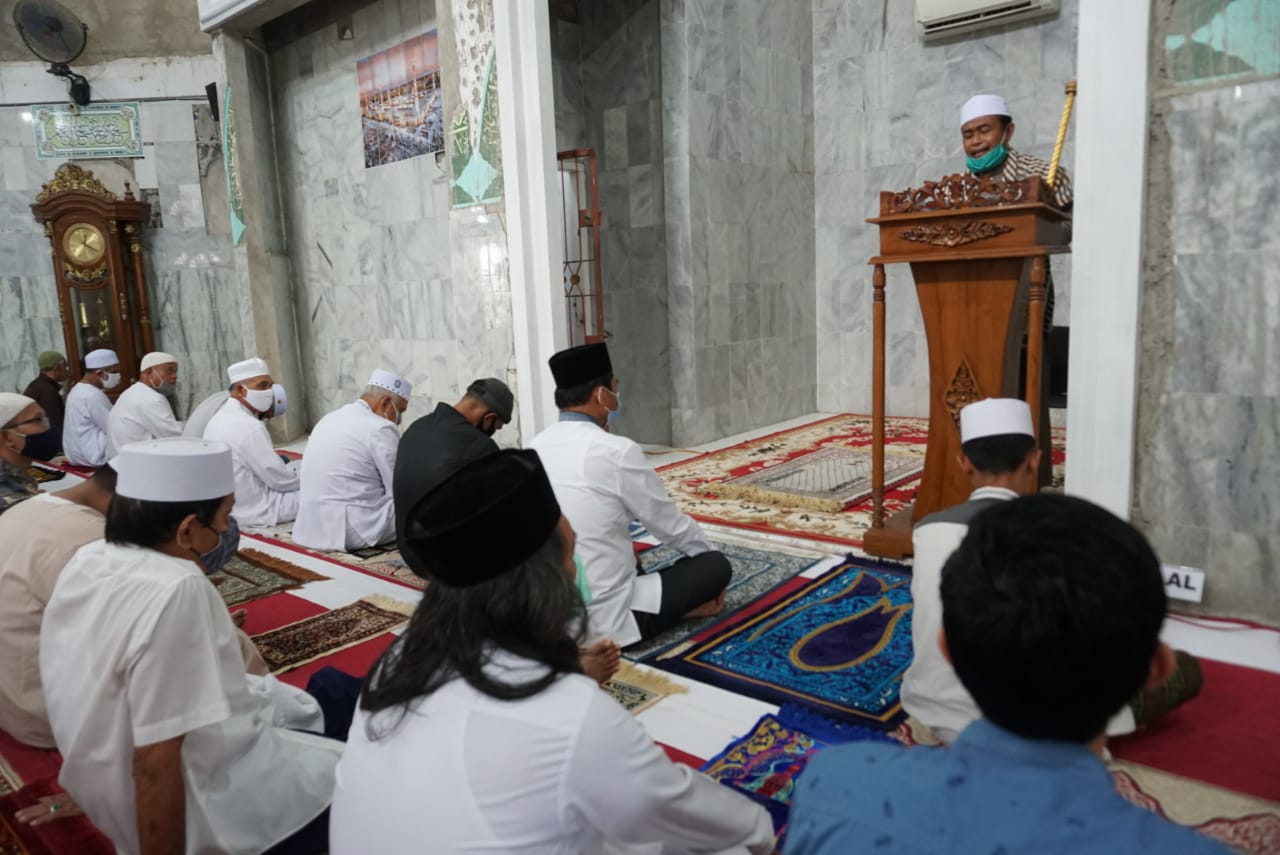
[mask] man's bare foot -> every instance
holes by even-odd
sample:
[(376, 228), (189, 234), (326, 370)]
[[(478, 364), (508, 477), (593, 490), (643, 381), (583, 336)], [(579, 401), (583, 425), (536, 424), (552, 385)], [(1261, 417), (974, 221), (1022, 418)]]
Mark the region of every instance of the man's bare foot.
[(35, 826), (44, 824), (52, 821), (82, 815), (83, 812), (68, 793), (63, 792), (52, 796), (41, 797), (36, 804), (24, 808), (15, 812), (15, 817), (21, 822)]
[(244, 609), (230, 612), (234, 626), (242, 630), (248, 618), (248, 611)]
[(721, 613), (725, 607), (727, 589), (721, 591), (716, 598), (705, 603), (684, 614), (684, 619), (714, 616)]
[(621, 652), (620, 647), (610, 639), (604, 639), (580, 651), (580, 661), (584, 673), (602, 685), (609, 681), (620, 668)]

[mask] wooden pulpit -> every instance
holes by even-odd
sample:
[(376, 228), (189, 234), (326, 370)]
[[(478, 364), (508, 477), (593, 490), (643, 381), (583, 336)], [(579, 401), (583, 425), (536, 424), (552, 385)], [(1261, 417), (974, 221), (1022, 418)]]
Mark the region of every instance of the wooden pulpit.
[[(1050, 188), (1038, 176), (1011, 183), (967, 175), (954, 175), (903, 192), (881, 192), (880, 216), (867, 220), (879, 226), (880, 250), (869, 262), (873, 267), (873, 522), (863, 541), (869, 554), (898, 559), (912, 553), (911, 526), (926, 515), (965, 501), (972, 489), (960, 465), (959, 410), (970, 402), (989, 397), (1023, 397), (1029, 404), (1037, 431), (1050, 429), (1039, 424), (1045, 288), (1048, 255), (1069, 252), (1071, 215), (1053, 206)], [(885, 412), (885, 264), (909, 263), (916, 287), (928, 344), (930, 383), (928, 442), (920, 486), (913, 504), (886, 519), (884, 506)], [(1025, 390), (1019, 389), (1019, 375), (1025, 376)]]

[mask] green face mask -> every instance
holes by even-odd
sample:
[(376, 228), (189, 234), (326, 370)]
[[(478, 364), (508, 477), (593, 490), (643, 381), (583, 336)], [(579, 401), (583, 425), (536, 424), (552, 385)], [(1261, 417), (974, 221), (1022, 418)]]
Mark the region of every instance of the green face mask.
[(592, 597), (590, 586), (585, 573), (585, 569), (580, 559), (575, 552), (574, 559), (576, 570), (575, 580), (577, 589), (582, 599), (584, 605), (589, 605)]
[(1004, 135), (1001, 142), (979, 158), (967, 157), (966, 162), (969, 171), (976, 175), (980, 175), (995, 170), (1003, 164), (1009, 152), (1004, 143)]

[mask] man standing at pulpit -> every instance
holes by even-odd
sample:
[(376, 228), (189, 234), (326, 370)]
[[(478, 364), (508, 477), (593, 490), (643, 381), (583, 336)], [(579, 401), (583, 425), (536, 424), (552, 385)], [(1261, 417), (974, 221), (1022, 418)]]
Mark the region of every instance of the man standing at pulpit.
[[(997, 94), (978, 94), (970, 98), (961, 109), (961, 133), (967, 168), (971, 174), (1006, 182), (1020, 181), (1033, 176), (1048, 179), (1050, 163), (1044, 159), (1015, 150), (1010, 146), (1016, 127), (1005, 99)], [(1038, 479), (1042, 487), (1052, 481), (1052, 459), (1048, 412), (1049, 382), (1052, 352), (1048, 342), (1053, 328), (1055, 293), (1051, 271), (1046, 263), (1045, 302), (1043, 332), (1045, 339), (1042, 361), (1041, 405), (1040, 424), (1045, 426), (1040, 444), (1042, 453)], [(1059, 166), (1049, 192), (1054, 206), (1070, 212), (1073, 201), (1072, 188), (1066, 168)], [(1013, 320), (1017, 327), (1025, 326), (1027, 299), (1025, 290), (1020, 292)]]
[[(994, 179), (1008, 182), (1021, 180), (1036, 175), (1047, 178), (1050, 165), (1048, 161), (1012, 149), (1011, 144), (1016, 127), (1004, 97), (992, 94), (978, 94), (969, 99), (961, 109), (961, 133), (968, 171), (975, 175), (988, 175)], [(1065, 169), (1059, 166), (1052, 191), (1053, 202), (1057, 207), (1069, 210), (1073, 200), (1070, 179)]]

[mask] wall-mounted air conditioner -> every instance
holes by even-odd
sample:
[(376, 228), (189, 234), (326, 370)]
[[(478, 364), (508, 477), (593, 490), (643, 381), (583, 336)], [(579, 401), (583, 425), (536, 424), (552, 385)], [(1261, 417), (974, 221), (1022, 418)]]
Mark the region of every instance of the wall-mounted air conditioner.
[(940, 39), (975, 30), (1004, 25), (1059, 12), (1060, 0), (916, 0), (916, 21), (925, 41)]

